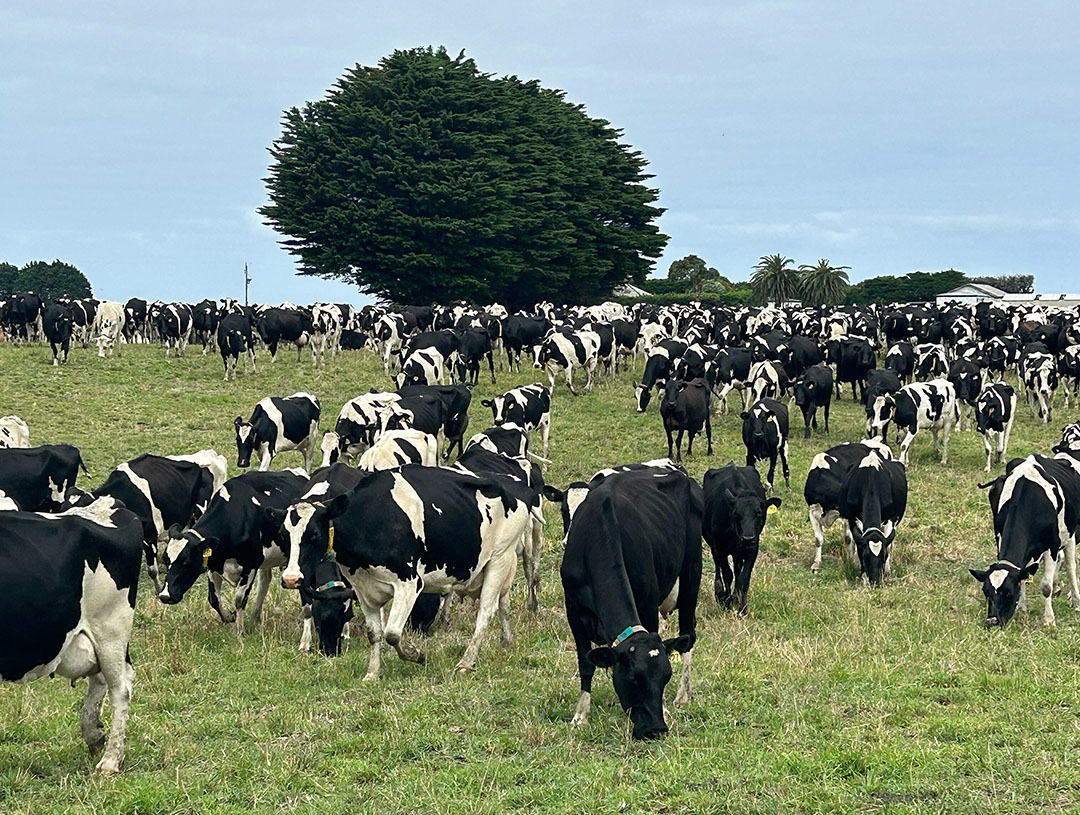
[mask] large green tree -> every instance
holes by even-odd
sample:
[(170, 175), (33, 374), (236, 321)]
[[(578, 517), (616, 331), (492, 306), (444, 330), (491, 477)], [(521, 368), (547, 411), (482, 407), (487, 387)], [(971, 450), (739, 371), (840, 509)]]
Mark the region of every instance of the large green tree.
[(756, 265), (750, 279), (750, 284), (759, 303), (775, 302), (780, 303), (800, 297), (800, 277), (793, 260), (778, 254), (762, 256)]
[(932, 273), (917, 271), (901, 276), (880, 276), (863, 280), (849, 288), (846, 299), (848, 303), (855, 304), (921, 302), (930, 300), (963, 284), (967, 280), (962, 272), (951, 269)]
[(618, 283), (643, 281), (668, 240), (654, 223), (663, 210), (654, 205), (659, 191), (647, 186), (646, 159), (621, 140), (623, 132), (566, 100), (563, 91), (542, 88), (539, 82), (482, 73), (470, 58), (449, 56), (444, 48), (396, 51), (374, 67), (356, 66), (339, 79), (324, 98), (284, 112), (281, 136), (270, 149), (272, 160), (266, 180), (270, 202), (259, 211), (283, 237), (282, 245), (299, 259), (299, 273), (352, 281), (363, 291), (396, 301), (419, 303), (463, 298), (520, 305), (546, 298), (580, 302), (608, 294)]
[(5, 298), (11, 295), (17, 288), (17, 283), (18, 267), (12, 264), (5, 262), (0, 262), (0, 298)]
[(815, 265), (802, 264), (799, 269), (801, 295), (804, 305), (815, 306), (843, 303), (849, 286), (847, 271), (851, 268), (847, 266), (833, 266), (827, 258), (821, 258)]
[(716, 269), (708, 266), (704, 260), (695, 254), (691, 254), (672, 262), (670, 265), (667, 280), (683, 284), (683, 291), (688, 291), (698, 295), (702, 293), (708, 283), (719, 281), (721, 276)]
[(32, 261), (19, 268), (7, 263), (0, 263), (0, 296), (7, 296), (16, 291), (32, 291), (47, 298), (69, 297), (73, 298), (92, 297), (92, 286), (83, 273), (75, 267), (57, 259), (50, 263), (43, 261)]

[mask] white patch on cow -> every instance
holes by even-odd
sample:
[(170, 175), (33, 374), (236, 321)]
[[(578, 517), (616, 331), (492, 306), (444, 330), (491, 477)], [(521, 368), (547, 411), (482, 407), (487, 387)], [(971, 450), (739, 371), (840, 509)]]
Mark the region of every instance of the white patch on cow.
[(439, 515), (443, 515), (443, 510), (438, 506), (432, 503), (432, 507)]
[(165, 552), (166, 557), (169, 563), (174, 563), (188, 544), (187, 538), (182, 537), (180, 538), (171, 538), (168, 543)]
[(863, 458), (859, 464), (859, 468), (868, 467), (881, 470), (882, 464), (881, 460), (875, 451), (871, 451), (868, 455)]
[(19, 508), (13, 499), (9, 497), (0, 489), (0, 511), (18, 511)]
[(1030, 481), (1040, 487), (1046, 495), (1052, 506), (1058, 508), (1062, 503), (1055, 485), (1046, 479), (1040, 470), (1034, 457), (1029, 457), (1020, 464), (1016, 466), (1008, 476), (999, 496), (998, 509), (1004, 506), (1011, 498), (1017, 484), (1021, 479)]
[(249, 424), (241, 424), (238, 429), (238, 437), (242, 443), (246, 442), (251, 435), (252, 429)]
[(874, 556), (880, 557), (882, 550), (883, 543), (879, 541), (871, 541), (868, 545), (871, 552)]
[(988, 577), (989, 580), (994, 589), (1000, 589), (1008, 574), (1008, 570), (1004, 569), (997, 569), (990, 573)]
[(308, 489), (301, 498), (302, 501), (313, 497), (324, 495), (328, 492), (330, 484), (329, 481), (319, 481), (312, 485)]
[(276, 434), (274, 444), (274, 448), (271, 453), (283, 451), (283, 442), (287, 442), (285, 435), (283, 419), (281, 411), (273, 402), (269, 397), (259, 401), (258, 406), (261, 407), (267, 417), (276, 429)]
[(392, 474), (394, 484), (390, 491), (392, 499), (407, 516), (413, 533), (417, 539), (424, 540), (424, 508), (422, 500), (415, 490), (397, 471)]
[(816, 455), (812, 461), (810, 469), (829, 469), (831, 465), (835, 460), (826, 453), (823, 452)]
[(258, 507), (262, 506), (258, 500), (254, 495), (251, 495), (251, 500), (254, 505)]
[(164, 524), (161, 512), (154, 502), (151, 492), (150, 485), (148, 481), (133, 471), (126, 461), (117, 466), (117, 471), (123, 473), (147, 501), (150, 507), (152, 519), (156, 533), (159, 535), (164, 531)]
[(660, 649), (651, 649), (648, 653), (649, 657), (654, 658), (658, 657), (660, 654)]
[[(302, 575), (299, 567), (300, 545), (304, 534), (315, 511), (315, 506), (303, 500), (288, 509), (284, 527), (290, 543), (290, 551), (287, 565), (282, 574), (282, 579), (287, 583), (291, 580), (299, 581)], [(319, 482), (325, 488), (320, 492), (324, 493), (329, 486), (329, 482)], [(293, 519), (294, 513), (298, 519), (294, 524)]]
[(48, 482), (50, 490), (50, 495), (53, 501), (58, 504), (63, 503), (66, 492), (66, 482), (62, 482), (58, 484), (49, 477)]
[(222, 484), (222, 487), (218, 490), (217, 495), (221, 498), (223, 502), (227, 503), (231, 500), (231, 496), (226, 486)]
[(569, 517), (572, 519), (577, 509), (589, 494), (589, 487), (575, 487), (567, 490), (565, 494), (565, 502), (567, 506)]

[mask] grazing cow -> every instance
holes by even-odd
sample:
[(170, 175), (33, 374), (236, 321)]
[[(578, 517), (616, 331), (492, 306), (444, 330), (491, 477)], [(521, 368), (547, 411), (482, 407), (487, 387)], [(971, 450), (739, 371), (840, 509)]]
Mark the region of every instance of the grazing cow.
[[(147, 571), (158, 592), (161, 588), (158, 578), (158, 541), (167, 539), (169, 528), (175, 525), (186, 528), (205, 510), (215, 489), (215, 475), (210, 469), (192, 461), (184, 461), (148, 454), (144, 454), (118, 466), (100, 486), (87, 493), (73, 486), (67, 493), (63, 508), (87, 506), (102, 497), (110, 497), (120, 502), (139, 517), (143, 528), (143, 542)], [(225, 458), (218, 457), (223, 468)]]
[[(282, 528), (282, 512), (299, 498), (309, 480), (307, 474), (299, 469), (271, 472), (248, 472), (230, 479), (219, 489), (193, 527), (185, 531), (171, 526), (162, 561), (166, 569), (164, 584), (158, 596), (164, 604), (178, 604), (203, 572), (209, 572), (208, 603), (225, 624), (235, 623), (237, 634), (243, 633), (243, 615), (256, 575), (260, 578), (252, 614), (257, 621), (269, 586), (272, 568), (286, 564), (289, 553), (289, 538)], [(235, 613), (224, 608), (221, 592), (223, 578), (235, 586)]]
[(638, 413), (644, 412), (651, 398), (653, 388), (661, 389), (674, 371), (674, 361), (679, 358), (687, 349), (687, 344), (680, 340), (662, 340), (653, 345), (647, 357), (642, 377), (641, 383), (635, 386), (635, 399)]
[(193, 324), (191, 310), (187, 305), (180, 303), (172, 303), (163, 307), (156, 317), (156, 325), (160, 338), (166, 343), (166, 357), (170, 357), (170, 352), (175, 348), (177, 356), (183, 357), (186, 353), (186, 348), (190, 338)]
[(1036, 414), (1034, 406), (1037, 400), (1039, 407), (1038, 415), (1047, 425), (1051, 420), (1054, 394), (1058, 384), (1058, 374), (1053, 355), (1041, 352), (1026, 353), (1020, 360), (1020, 372), (1026, 390), (1029, 407), (1033, 416)]
[(668, 458), (672, 458), (673, 440), (673, 433), (677, 433), (674, 447), (676, 464), (681, 462), (681, 445), (684, 432), (688, 433), (688, 456), (692, 455), (693, 438), (704, 428), (707, 439), (707, 455), (712, 455), (710, 402), (711, 392), (705, 380), (698, 378), (688, 382), (670, 377), (665, 384), (663, 399), (660, 406), (660, 412), (667, 437), (668, 449)]
[(872, 370), (868, 372), (865, 410), (866, 414), (866, 433), (868, 437), (878, 436), (885, 441), (889, 422), (895, 407), (895, 400), (890, 397), (899, 391), (901, 384), (900, 377), (895, 370), (888, 368)]
[[(131, 664), (129, 646), (142, 555), (141, 525), (135, 515), (107, 499), (75, 514), (45, 516), (27, 512), (0, 512), (0, 622), (6, 635), (0, 655), (0, 681), (25, 682), (56, 674), (72, 681), (89, 678), (87, 695), (79, 716), (82, 735), (93, 756), (105, 749), (96, 769), (104, 773), (117, 773), (123, 764), (125, 733), (135, 672)], [(101, 705), (107, 692), (113, 717), (107, 742), (101, 720)]]
[(941, 464), (948, 464), (948, 446), (951, 430), (960, 415), (954, 386), (948, 380), (939, 379), (928, 382), (915, 382), (901, 388), (894, 398), (893, 419), (899, 432), (907, 431), (900, 445), (900, 461), (906, 466), (909, 462), (909, 450), (918, 432), (929, 428), (933, 436), (935, 455), (938, 449), (939, 431), (943, 433)]
[(949, 368), (947, 355), (943, 345), (934, 343), (924, 343), (915, 347), (916, 360), (915, 367), (915, 378), (919, 381), (927, 381), (945, 377)]
[(470, 328), (462, 333), (459, 347), (453, 359), (454, 375), (459, 382), (468, 382), (474, 385), (478, 383), (481, 364), (485, 356), (488, 361), (492, 384), (496, 381), (494, 370), (492, 343), (489, 332), (485, 329)]
[(534, 347), (540, 343), (551, 327), (550, 321), (546, 318), (515, 314), (507, 317), (504, 325), (503, 340), (506, 349), (509, 370), (520, 372), (520, 359), (522, 352), (527, 353)]
[(275, 362), (279, 344), (282, 341), (294, 343), (297, 349), (297, 361), (299, 361), (304, 346), (308, 343), (312, 329), (311, 317), (308, 313), (297, 309), (272, 307), (264, 310), (259, 316), (256, 325), (257, 332), (271, 354), (271, 363)]
[(246, 353), (250, 361), (253, 374), (256, 369), (254, 339), (250, 320), (246, 315), (234, 314), (227, 314), (219, 322), (217, 328), (217, 344), (223, 361), (225, 382), (236, 378), (236, 368), (240, 355)]
[[(691, 657), (696, 638), (696, 608), (701, 577), (702, 490), (682, 469), (659, 473), (651, 467), (612, 473), (590, 490), (577, 508), (569, 528), (560, 570), (569, 625), (575, 641), (581, 692), (572, 721), (574, 727), (587, 724), (591, 706), (592, 681), (596, 668), (612, 668), (615, 693), (631, 720), (634, 739), (658, 738), (667, 732), (662, 695), (672, 673), (669, 655), (673, 650), (683, 654), (682, 672), (675, 704), (687, 704), (691, 695)], [(678, 610), (679, 636), (665, 641), (658, 636), (659, 616)]]
[(30, 446), (29, 428), (25, 421), (14, 415), (10, 415), (0, 418), (0, 449), (9, 448), (26, 448)]
[(845, 520), (844, 537), (850, 562), (858, 565), (865, 579), (872, 585), (879, 585), (890, 571), (888, 558), (897, 527), (906, 510), (907, 484), (905, 466), (893, 460), (890, 449), (881, 441), (875, 440), (841, 444), (817, 455), (812, 462), (804, 489), (804, 494), (816, 543), (815, 558), (810, 571), (820, 572), (825, 529), (839, 517)]
[(428, 466), (437, 466), (439, 446), (436, 436), (420, 430), (412, 429), (396, 429), (384, 432), (376, 439), (375, 443), (362, 454), (358, 463), (358, 470), (371, 471), (390, 469), (412, 463)]
[(740, 348), (728, 348), (719, 352), (716, 359), (716, 382), (722, 383), (721, 391), (718, 395), (720, 406), (725, 414), (727, 410), (727, 395), (733, 389), (741, 391), (743, 396), (744, 410), (750, 401), (745, 390), (745, 386), (749, 376), (751, 364), (751, 355), (748, 349)]
[(299, 392), (286, 397), (268, 397), (258, 401), (247, 423), (238, 415), (234, 421), (238, 454), (237, 466), (243, 468), (249, 467), (252, 453), (258, 449), (260, 457), (259, 471), (270, 470), (273, 458), (279, 453), (296, 449), (304, 455), (305, 468), (310, 471), (317, 443), (317, 435), (321, 409), (318, 398), (306, 392)]
[(551, 414), (550, 401), (551, 392), (540, 383), (516, 388), (498, 396), (480, 401), (482, 405), (491, 408), (493, 415), (493, 424), (500, 426), (511, 423), (525, 430), (529, 436), (529, 443), (532, 447), (532, 433), (539, 430), (542, 435), (544, 457), (548, 457)]
[(766, 484), (768, 490), (772, 492), (777, 459), (781, 461), (783, 474), (788, 490), (790, 490), (790, 473), (788, 461), (788, 447), (789, 417), (787, 407), (776, 400), (767, 398), (754, 403), (748, 411), (742, 413), (742, 437), (747, 452), (746, 465), (753, 468), (758, 460), (769, 460), (770, 464)]
[(444, 381), (444, 357), (436, 348), (422, 348), (414, 351), (402, 362), (400, 371), (394, 378), (396, 387), (400, 388), (410, 385), (441, 385)]
[(582, 331), (563, 333), (557, 331), (548, 335), (535, 350), (534, 369), (546, 370), (549, 378), (550, 391), (554, 393), (556, 374), (561, 371), (565, 371), (566, 384), (572, 394), (578, 395), (573, 383), (574, 371), (578, 368), (584, 369), (587, 377), (586, 390), (591, 390), (593, 372), (597, 364), (600, 345), (600, 336), (593, 331)]
[[(715, 566), (714, 592), (718, 604), (729, 609), (734, 604), (741, 617), (748, 614), (748, 591), (752, 572), (758, 554), (760, 538), (768, 514), (776, 511), (781, 505), (781, 498), (767, 498), (758, 471), (752, 467), (739, 467), (730, 461), (725, 467), (706, 471), (703, 479), (704, 511), (702, 530), (704, 538), (712, 553)], [(831, 376), (827, 391), (832, 389)]]
[(1044, 568), (1041, 587), (1044, 598), (1043, 623), (1048, 626), (1056, 624), (1052, 601), (1059, 556), (1063, 552), (1069, 579), (1069, 597), (1074, 609), (1080, 609), (1080, 587), (1077, 582), (1076, 561), (1076, 537), (1080, 529), (1080, 464), (1071, 452), (1061, 452), (1054, 459), (1037, 454), (1010, 462), (1004, 474), (981, 487), (990, 487), (989, 498), (997, 544), (997, 559), (984, 570), (970, 569), (971, 575), (981, 584), (987, 601), (986, 627), (1005, 626), (1018, 608), (1026, 610), (1025, 581), (1037, 571), (1041, 558)]
[(95, 335), (98, 348), (98, 356), (104, 358), (115, 351), (117, 357), (122, 357), (121, 338), (125, 324), (125, 310), (123, 305), (114, 301), (105, 301), (99, 304), (96, 314), (92, 334)]
[(191, 309), (192, 331), (192, 336), (201, 343), (203, 356), (207, 354), (209, 350), (214, 350), (215, 342), (218, 335), (219, 315), (217, 305), (214, 300), (204, 299)]
[(794, 389), (795, 404), (800, 407), (803, 414), (805, 427), (804, 438), (809, 439), (811, 435), (811, 427), (817, 428), (816, 414), (818, 407), (824, 408), (824, 432), (829, 433), (829, 417), (833, 388), (833, 374), (831, 368), (822, 364), (817, 364), (806, 369), (802, 376), (796, 383)]
[[(450, 591), (480, 599), (474, 634), (456, 669), (460, 672), (473, 670), (485, 631), (497, 611), (500, 619), (503, 645), (510, 645), (508, 594), (516, 562), (516, 552), (532, 516), (523, 488), (506, 478), (468, 474), (449, 469), (407, 465), (401, 468), (367, 474), (352, 490), (326, 501), (300, 502), (289, 509), (289, 537), (301, 543), (291, 548), (289, 563), (281, 578), (287, 587), (297, 587), (331, 551), (354, 588), (363, 611), (372, 648), (366, 680), (377, 679), (380, 671), (380, 648), (383, 638), (396, 649), (403, 660), (424, 664), (425, 654), (402, 638), (405, 625), (420, 592), (445, 594)], [(393, 600), (392, 604), (384, 627), (383, 608)]]
[(321, 448), (323, 458), (321, 466), (326, 467), (340, 459), (347, 462), (351, 462), (373, 443), (381, 428), (381, 414), (388, 404), (401, 398), (399, 394), (388, 392), (379, 392), (373, 391), (350, 400), (341, 409), (333, 431), (327, 433), (322, 437)]
[(780, 399), (787, 388), (788, 381), (782, 366), (774, 360), (764, 360), (753, 364), (750, 370), (747, 387), (747, 395), (752, 404), (764, 398)]
[(958, 432), (963, 430), (964, 418), (970, 408), (974, 410), (977, 399), (982, 391), (983, 381), (983, 372), (981, 367), (974, 362), (964, 359), (956, 359), (949, 368), (948, 379), (955, 389), (959, 412), (959, 418), (956, 428)]
[(53, 512), (61, 509), (68, 489), (75, 485), (80, 467), (89, 476), (78, 448), (68, 445), (46, 445), (30, 448), (0, 448), (0, 495), (7, 495), (22, 511), (37, 512)]
[(907, 384), (911, 381), (915, 371), (915, 353), (913, 344), (905, 340), (893, 343), (887, 350), (884, 362), (884, 368), (895, 371), (902, 384)]
[(402, 398), (413, 396), (427, 396), (439, 399), (445, 407), (445, 416), (443, 429), (447, 444), (444, 459), (448, 458), (452, 449), (456, 444), (459, 454), (463, 449), (463, 439), (469, 423), (468, 412), (472, 397), (471, 385), (463, 384), (449, 384), (447, 385), (417, 385), (405, 386), (398, 389), (398, 395)]
[(1007, 453), (1010, 435), (1016, 412), (1016, 394), (1011, 385), (1000, 382), (988, 385), (978, 397), (975, 404), (975, 421), (977, 430), (983, 437), (987, 455), (985, 472), (990, 473), (995, 452), (998, 462), (1003, 462)]
[(42, 319), (43, 331), (50, 344), (53, 365), (58, 366), (61, 362), (66, 364), (68, 357), (73, 328), (73, 316), (72, 309), (66, 304), (55, 302), (50, 302), (45, 307)]
[(522, 428), (511, 422), (498, 426), (493, 426), (471, 437), (465, 445), (463, 453), (473, 446), (478, 446), (491, 452), (495, 452), (511, 458), (529, 455), (529, 434)]

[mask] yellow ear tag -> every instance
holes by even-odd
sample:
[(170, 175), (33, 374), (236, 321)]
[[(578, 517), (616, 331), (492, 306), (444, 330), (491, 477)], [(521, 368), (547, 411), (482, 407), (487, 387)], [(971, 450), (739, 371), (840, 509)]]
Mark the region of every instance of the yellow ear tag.
[(327, 553), (334, 553), (334, 543), (335, 529), (332, 524), (329, 528)]
[(774, 505), (769, 505), (767, 509), (767, 514), (770, 515), (774, 514), (778, 511), (778, 507)]
[(212, 554), (212, 548), (207, 548), (203, 554), (203, 567), (206, 568), (208, 567), (208, 562)]

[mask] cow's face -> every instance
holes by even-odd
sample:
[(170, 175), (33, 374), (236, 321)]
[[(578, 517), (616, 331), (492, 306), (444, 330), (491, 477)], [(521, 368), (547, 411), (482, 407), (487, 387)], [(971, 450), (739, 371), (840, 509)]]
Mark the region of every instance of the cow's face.
[(234, 421), (235, 431), (235, 439), (237, 447), (237, 466), (241, 468), (246, 468), (250, 466), (250, 462), (255, 443), (255, 439), (252, 424), (245, 422), (238, 415)]
[(876, 397), (871, 405), (868, 405), (868, 432), (871, 436), (884, 438), (887, 425), (892, 419), (895, 412), (895, 397), (891, 394), (884, 394)]
[(801, 408), (805, 408), (809, 406), (811, 402), (811, 388), (805, 381), (801, 380), (795, 384), (794, 392), (795, 404)]
[(750, 492), (737, 496), (729, 493), (730, 509), (733, 526), (742, 544), (756, 544), (765, 525), (767, 513), (771, 510), (778, 509), (781, 504), (781, 498), (771, 498), (765, 501)]
[(895, 536), (895, 525), (892, 521), (883, 520), (880, 527), (865, 527), (861, 518), (856, 518), (848, 527), (855, 544), (856, 552), (862, 572), (871, 586), (881, 586), (888, 572), (888, 559), (892, 542)]
[(481, 401), (481, 405), (490, 408), (493, 414), (493, 424), (497, 426), (501, 425), (507, 422), (506, 411), (507, 405), (509, 400), (504, 396), (500, 396), (490, 399), (485, 399)]
[(326, 467), (336, 462), (341, 457), (341, 437), (334, 431), (328, 431), (323, 436), (320, 445), (322, 456), (321, 466)]
[(169, 530), (169, 538), (163, 553), (163, 563), (166, 570), (163, 587), (159, 595), (159, 600), (167, 605), (179, 603), (198, 578), (207, 568), (216, 540), (212, 538), (204, 538), (191, 531), (185, 533), (180, 531), (179, 527), (175, 526)]
[(336, 563), (332, 561), (324, 561), (316, 567), (310, 588), (311, 610), (314, 627), (318, 636), (320, 649), (324, 655), (331, 657), (340, 655), (345, 627), (354, 617), (353, 603), (355, 599), (355, 595), (350, 585), (344, 580)]
[(622, 707), (629, 715), (633, 726), (632, 737), (639, 740), (659, 738), (666, 734), (668, 728), (664, 719), (663, 692), (672, 675), (669, 655), (671, 651), (687, 652), (693, 645), (692, 637), (685, 635), (665, 642), (654, 632), (637, 632), (615, 647), (607, 646), (592, 649), (587, 656), (593, 664), (603, 668), (612, 668), (613, 685)]
[(986, 627), (1005, 626), (1015, 613), (1022, 589), (1021, 584), (1024, 579), (1034, 573), (1037, 563), (1021, 571), (1011, 564), (995, 563), (985, 570), (969, 569), (970, 574), (981, 584), (987, 601)]
[(284, 514), (283, 527), (289, 539), (290, 553), (289, 562), (282, 574), (281, 580), (284, 587), (297, 590), (305, 579), (316, 574), (321, 563), (333, 559), (333, 538), (334, 532), (331, 521), (347, 510), (349, 499), (347, 495), (339, 495), (327, 502), (319, 501), (301, 501), (291, 506)]
[(542, 342), (534, 346), (534, 369), (542, 369), (545, 363), (550, 359), (550, 355), (547, 342)]
[(677, 407), (679, 395), (685, 388), (686, 384), (684, 381), (671, 378), (664, 383), (663, 390), (663, 398), (662, 405), (668, 409), (673, 410)]
[(637, 412), (641, 413), (645, 411), (651, 399), (652, 389), (646, 387), (642, 384), (635, 385), (635, 401)]

